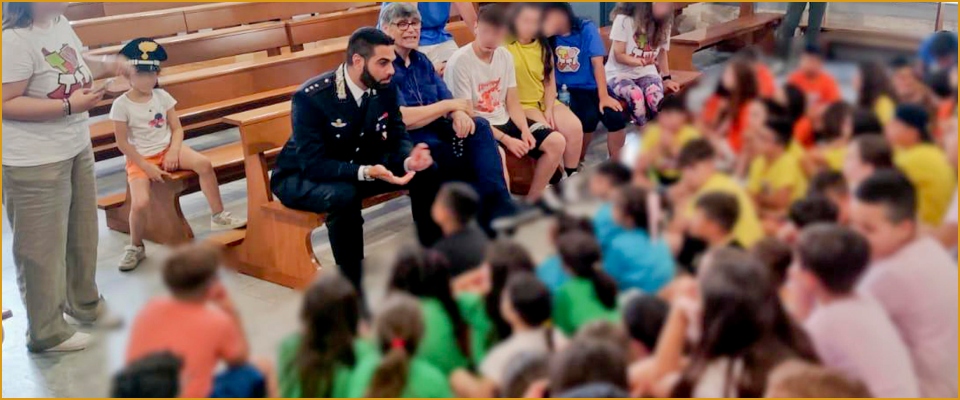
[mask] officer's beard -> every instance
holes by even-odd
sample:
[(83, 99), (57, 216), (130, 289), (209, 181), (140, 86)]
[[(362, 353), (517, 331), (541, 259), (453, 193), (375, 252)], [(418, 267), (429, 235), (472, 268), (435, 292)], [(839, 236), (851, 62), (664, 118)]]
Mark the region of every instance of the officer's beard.
[(365, 64), (360, 78), (362, 83), (369, 89), (378, 90), (382, 90), (388, 84), (382, 83), (373, 77), (368, 68)]

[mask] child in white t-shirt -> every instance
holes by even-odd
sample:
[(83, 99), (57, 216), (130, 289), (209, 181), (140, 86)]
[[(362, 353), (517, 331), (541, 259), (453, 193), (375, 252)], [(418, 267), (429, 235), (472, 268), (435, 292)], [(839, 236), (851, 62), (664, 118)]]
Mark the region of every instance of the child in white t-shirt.
[(641, 126), (654, 118), (665, 91), (675, 92), (680, 89), (680, 85), (672, 80), (669, 71), (667, 54), (672, 29), (674, 8), (672, 3), (633, 2), (620, 2), (612, 13), (613, 21), (611, 28), (610, 37), (612, 43), (609, 57), (605, 67), (608, 81), (615, 95), (627, 102), (634, 122)]
[(209, 159), (187, 146), (183, 146), (183, 130), (175, 106), (177, 101), (166, 92), (157, 87), (160, 62), (166, 60), (167, 56), (162, 46), (151, 40), (141, 38), (129, 42), (121, 52), (134, 66), (137, 72), (129, 77), (131, 89), (114, 101), (109, 117), (114, 123), (118, 147), (126, 157), (126, 167), (130, 196), (131, 212), (129, 220), (132, 245), (127, 246), (119, 263), (120, 271), (134, 270), (145, 257), (142, 235), (144, 230), (143, 219), (149, 208), (151, 182), (161, 182), (172, 177), (170, 173), (181, 169), (194, 171), (198, 174), (201, 188), (212, 209), (211, 230), (233, 229), (245, 226), (246, 221), (232, 216), (229, 212), (224, 211), (216, 175)]

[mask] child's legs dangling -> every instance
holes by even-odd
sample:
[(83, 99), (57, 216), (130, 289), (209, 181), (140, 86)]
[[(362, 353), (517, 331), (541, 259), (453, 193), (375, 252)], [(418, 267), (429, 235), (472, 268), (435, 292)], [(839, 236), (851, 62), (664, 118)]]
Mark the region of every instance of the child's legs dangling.
[(128, 183), (130, 188), (131, 203), (129, 221), (131, 241), (131, 245), (138, 246), (143, 246), (143, 235), (145, 218), (149, 208), (150, 200), (150, 191), (151, 181), (145, 178), (132, 180)]
[(613, 93), (618, 97), (627, 103), (628, 113), (637, 125), (642, 126), (647, 122), (647, 118), (645, 94), (642, 88), (634, 80), (626, 79), (618, 79), (612, 83)]
[(180, 159), (180, 165), (181, 169), (191, 170), (198, 173), (201, 189), (210, 206), (212, 214), (216, 215), (224, 211), (217, 176), (209, 159), (185, 145), (181, 150)]

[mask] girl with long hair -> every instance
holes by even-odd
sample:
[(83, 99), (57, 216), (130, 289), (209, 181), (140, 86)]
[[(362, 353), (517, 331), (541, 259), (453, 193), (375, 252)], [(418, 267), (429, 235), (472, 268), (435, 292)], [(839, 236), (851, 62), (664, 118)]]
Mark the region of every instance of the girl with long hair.
[(125, 59), (113, 56), (86, 58), (81, 54), (84, 46), (63, 14), (67, 6), (66, 2), (4, 2), (2, 27), (3, 39), (3, 150), (3, 204), (13, 231), (13, 258), (27, 315), (27, 349), (32, 352), (66, 352), (83, 350), (90, 342), (90, 335), (75, 330), (64, 318), (64, 314), (79, 323), (115, 327), (121, 323), (120, 318), (108, 313), (95, 281), (97, 259), (98, 229), (93, 151), (90, 142), (88, 111), (97, 105), (106, 91), (106, 86), (93, 88), (94, 80), (130, 72), (132, 67)]
[(586, 232), (576, 231), (559, 236), (557, 246), (564, 266), (571, 278), (558, 289), (554, 302), (553, 313), (554, 322), (565, 334), (572, 335), (583, 325), (599, 319), (616, 320), (620, 317), (615, 307), (618, 293), (616, 281), (601, 268), (601, 248), (593, 236)]
[[(555, 59), (556, 87), (560, 89), (566, 86), (570, 96), (569, 108), (581, 122), (584, 133), (584, 149), (588, 145), (599, 123), (603, 122), (608, 131), (607, 145), (610, 158), (617, 160), (625, 141), (625, 128), (629, 120), (625, 113), (619, 99), (612, 96), (612, 91), (608, 88), (604, 60), (606, 49), (598, 28), (593, 22), (576, 16), (569, 2), (543, 2), (542, 29), (543, 35), (549, 38), (549, 44)], [(586, 152), (581, 152), (582, 160)]]
[(637, 125), (642, 126), (654, 118), (666, 91), (673, 92), (680, 90), (679, 84), (673, 81), (669, 70), (667, 53), (673, 24), (674, 10), (673, 3), (645, 2), (619, 2), (611, 14), (612, 24), (610, 36), (612, 43), (610, 53), (605, 67), (609, 85), (612, 87), (615, 95), (626, 101), (632, 118)]
[(419, 302), (411, 296), (400, 293), (390, 293), (385, 300), (379, 313), (375, 317), (373, 331), (373, 339), (380, 353), (366, 358), (358, 364), (350, 381), (347, 397), (354, 398), (362, 397), (383, 398), (449, 398), (453, 396), (446, 375), (430, 363), (416, 356), (419, 347), (425, 336), (425, 321)]
[(527, 118), (538, 122), (545, 123), (562, 134), (566, 141), (566, 145), (561, 164), (569, 176), (577, 171), (581, 158), (581, 151), (583, 147), (583, 130), (580, 120), (567, 106), (557, 101), (557, 87), (553, 61), (554, 53), (548, 39), (543, 36), (540, 27), (541, 13), (540, 6), (534, 3), (516, 3), (510, 7), (509, 26), (512, 38), (505, 46), (513, 56), (516, 72), (518, 93), (523, 110)]
[(862, 108), (872, 110), (883, 125), (893, 119), (896, 106), (896, 97), (890, 73), (884, 64), (874, 61), (867, 61), (859, 64), (858, 73), (855, 77), (853, 84), (858, 93), (857, 105)]
[(389, 289), (407, 293), (415, 297), (420, 304), (425, 320), (425, 330), (423, 339), (418, 350), (417, 356), (434, 365), (446, 375), (458, 368), (469, 367), (471, 363), (471, 337), (470, 327), (465, 321), (451, 291), (449, 264), (440, 253), (416, 247), (402, 249), (395, 263)]
[(305, 292), (300, 313), (301, 331), (290, 336), (281, 343), (278, 358), (278, 378), (281, 397), (290, 398), (310, 397), (315, 398), (336, 398), (345, 397), (352, 371), (356, 363), (364, 353), (369, 354), (371, 349), (356, 340), (360, 314), (358, 294), (349, 282), (337, 274), (322, 274), (320, 278)]

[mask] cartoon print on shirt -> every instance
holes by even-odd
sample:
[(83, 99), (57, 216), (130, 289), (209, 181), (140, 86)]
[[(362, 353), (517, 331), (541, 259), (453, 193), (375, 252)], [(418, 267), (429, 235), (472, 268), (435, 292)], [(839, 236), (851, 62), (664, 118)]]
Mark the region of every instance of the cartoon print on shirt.
[(556, 53), (558, 58), (557, 63), (557, 70), (560, 72), (565, 72), (574, 73), (580, 70), (580, 65), (578, 57), (580, 52), (579, 48), (567, 46), (558, 46), (556, 49)]
[(477, 91), (479, 94), (479, 98), (476, 105), (477, 111), (488, 113), (494, 112), (497, 108), (501, 106), (500, 99), (500, 85), (501, 79), (497, 77), (497, 79), (478, 84)]
[(160, 129), (164, 127), (166, 121), (162, 113), (156, 113), (153, 119), (147, 124), (151, 127), (156, 129)]
[(43, 47), (42, 51), (45, 62), (60, 73), (58, 79), (59, 87), (55, 90), (47, 94), (48, 98), (55, 99), (63, 99), (67, 98), (76, 90), (83, 88), (92, 86), (93, 78), (91, 73), (87, 67), (81, 64), (80, 58), (76, 50), (67, 44), (64, 44), (59, 50), (52, 52)]
[(643, 58), (655, 58), (659, 52), (659, 48), (655, 49), (652, 48), (646, 34), (638, 31), (635, 35), (634, 39), (638, 47), (632, 50), (632, 55), (636, 57)]

